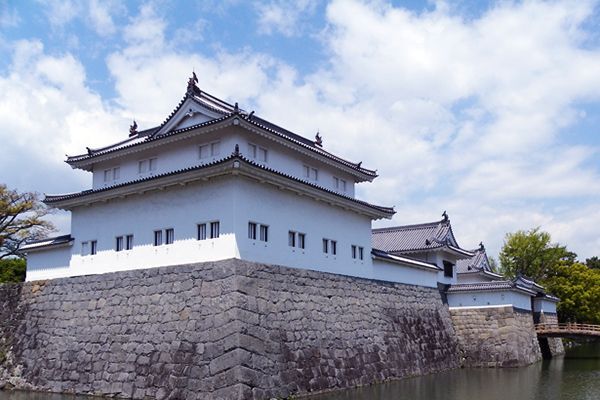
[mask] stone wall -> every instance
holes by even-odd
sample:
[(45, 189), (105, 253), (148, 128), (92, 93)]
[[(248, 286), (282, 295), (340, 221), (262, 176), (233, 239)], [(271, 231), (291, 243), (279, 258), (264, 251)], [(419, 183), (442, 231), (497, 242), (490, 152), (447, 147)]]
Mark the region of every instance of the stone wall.
[(541, 360), (542, 356), (533, 324), (532, 313), (515, 310), (512, 306), (501, 306), (499, 307), (464, 308), (451, 308), (450, 311), (459, 343), (461, 355), (461, 365), (465, 367), (515, 367), (527, 365)]
[[(544, 358), (550, 358), (565, 354), (563, 343), (561, 338), (539, 338), (540, 344)], [(549, 324), (558, 325), (558, 318), (556, 314), (548, 313), (539, 313), (539, 322), (542, 323)]]
[(0, 379), (18, 388), (117, 396), (129, 398), (185, 399), (260, 399), (355, 386), (458, 367), (458, 347), (449, 313), (436, 290), (233, 260), (217, 262), (95, 275), (16, 285), (0, 285)]

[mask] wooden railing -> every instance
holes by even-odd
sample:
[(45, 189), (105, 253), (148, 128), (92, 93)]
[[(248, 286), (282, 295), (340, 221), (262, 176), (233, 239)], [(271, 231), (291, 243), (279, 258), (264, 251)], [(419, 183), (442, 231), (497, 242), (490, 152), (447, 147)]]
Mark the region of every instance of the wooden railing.
[(596, 336), (600, 337), (600, 325), (569, 323), (554, 324), (548, 323), (535, 324), (535, 329), (538, 334), (549, 336), (553, 334), (562, 335), (592, 336)]

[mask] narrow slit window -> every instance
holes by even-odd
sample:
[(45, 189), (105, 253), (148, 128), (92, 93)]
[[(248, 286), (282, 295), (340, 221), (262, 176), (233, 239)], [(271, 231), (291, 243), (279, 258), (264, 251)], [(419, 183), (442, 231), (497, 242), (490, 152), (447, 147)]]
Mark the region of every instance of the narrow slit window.
[(90, 255), (94, 255), (97, 254), (97, 241), (95, 240), (91, 241), (90, 242)]
[(364, 248), (362, 247), (358, 247), (358, 255), (360, 260), (363, 260), (364, 252)]
[(206, 223), (202, 223), (197, 225), (197, 240), (206, 240), (207, 238), (207, 227)]
[(305, 249), (305, 239), (306, 235), (303, 233), (298, 233), (298, 247), (302, 249)]
[(323, 253), (327, 254), (329, 251), (329, 241), (328, 239), (324, 239), (322, 240), (323, 248)]
[(162, 230), (157, 230), (155, 231), (154, 232), (154, 246), (158, 246), (162, 245), (162, 240), (163, 242), (162, 235)]
[(89, 243), (86, 241), (81, 243), (81, 255), (84, 256), (88, 255), (89, 247)]
[(357, 257), (357, 247), (356, 245), (352, 245), (351, 248), (351, 254), (353, 259), (356, 259)]
[(338, 254), (337, 253), (337, 242), (333, 240), (331, 240), (330, 243), (331, 254), (334, 255)]
[(174, 229), (172, 228), (170, 228), (165, 230), (165, 244), (172, 244), (174, 241)]
[(215, 221), (210, 223), (210, 238), (219, 238), (220, 234), (220, 225), (219, 221)]
[(119, 252), (123, 250), (123, 236), (118, 236), (117, 238), (116, 236), (116, 241), (115, 248), (117, 252)]
[(270, 228), (266, 225), (260, 225), (260, 240), (264, 242), (268, 242), (268, 228)]
[(125, 245), (126, 250), (131, 250), (133, 247), (133, 242), (134, 238), (132, 234), (126, 236), (126, 241)]
[(288, 243), (290, 247), (295, 247), (296, 245), (296, 232), (292, 231), (289, 231), (288, 234)]
[(257, 236), (257, 224), (252, 222), (249, 222), (248, 225), (248, 237), (249, 239), (256, 240)]

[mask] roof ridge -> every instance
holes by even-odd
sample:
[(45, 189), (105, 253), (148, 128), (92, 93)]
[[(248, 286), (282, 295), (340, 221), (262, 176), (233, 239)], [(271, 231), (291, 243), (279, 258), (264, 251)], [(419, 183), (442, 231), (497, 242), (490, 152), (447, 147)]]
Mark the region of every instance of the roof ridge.
[(376, 228), (372, 229), (372, 233), (382, 233), (388, 231), (395, 231), (413, 229), (421, 228), (426, 227), (434, 227), (440, 225), (445, 221), (441, 220), (441, 221), (430, 222), (414, 224), (405, 225), (391, 226), (393, 227)]

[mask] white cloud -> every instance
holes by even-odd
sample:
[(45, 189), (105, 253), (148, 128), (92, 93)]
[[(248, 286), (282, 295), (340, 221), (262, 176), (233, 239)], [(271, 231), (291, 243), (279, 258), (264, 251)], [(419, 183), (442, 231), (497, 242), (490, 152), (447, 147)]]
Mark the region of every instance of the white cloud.
[(38, 41), (21, 41), (14, 43), (10, 67), (5, 75), (0, 75), (0, 140), (3, 144), (1, 151), (0, 171), (20, 171), (3, 177), (4, 182), (21, 190), (56, 191), (81, 190), (83, 182), (89, 181), (87, 174), (75, 173), (63, 162), (65, 153), (78, 154), (87, 146), (94, 147), (127, 135), (127, 121), (121, 118), (118, 112), (106, 106), (100, 97), (87, 87), (84, 67), (70, 54), (52, 56), (45, 53), (43, 45)]
[(111, 13), (122, 8), (114, 1), (104, 1), (92, 0), (89, 4), (89, 18), (96, 33), (102, 36), (110, 36), (116, 32), (116, 27), (112, 17)]
[(267, 2), (258, 2), (254, 4), (258, 14), (258, 33), (270, 35), (277, 32), (289, 37), (300, 34), (302, 30), (302, 20), (305, 16), (313, 14), (318, 3), (314, 0), (300, 0), (296, 1), (276, 0)]
[(51, 25), (55, 27), (61, 28), (70, 22), (81, 14), (81, 4), (72, 0), (37, 0), (44, 7), (47, 18)]

